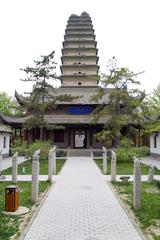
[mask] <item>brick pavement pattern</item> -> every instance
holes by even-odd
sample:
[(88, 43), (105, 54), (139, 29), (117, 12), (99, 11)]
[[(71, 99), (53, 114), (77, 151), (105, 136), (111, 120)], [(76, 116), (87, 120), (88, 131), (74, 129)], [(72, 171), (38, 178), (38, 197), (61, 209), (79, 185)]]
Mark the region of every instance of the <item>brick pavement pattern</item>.
[(70, 157), (65, 164), (64, 168), (62, 169), (61, 174), (56, 183), (53, 187), (24, 238), (26, 240), (120, 240), (138, 240), (142, 239), (138, 232), (130, 220), (114, 195), (110, 188), (101, 176), (100, 171), (94, 162), (90, 157)]

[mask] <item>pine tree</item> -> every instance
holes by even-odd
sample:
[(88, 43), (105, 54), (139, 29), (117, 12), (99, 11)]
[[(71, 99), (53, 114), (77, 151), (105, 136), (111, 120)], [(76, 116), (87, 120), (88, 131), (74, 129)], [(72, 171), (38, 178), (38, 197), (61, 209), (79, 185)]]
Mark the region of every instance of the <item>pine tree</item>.
[(106, 121), (101, 132), (97, 133), (96, 136), (100, 141), (104, 142), (111, 143), (116, 147), (119, 143), (120, 139), (122, 135), (130, 132), (133, 130), (133, 126), (142, 123), (144, 117), (142, 112), (142, 108), (143, 104), (142, 103), (145, 96), (145, 93), (134, 86), (141, 84), (135, 78), (141, 73), (135, 73), (131, 71), (127, 68), (118, 67), (115, 57), (113, 57), (109, 62), (107, 69), (107, 74), (102, 74), (101, 78), (101, 82), (103, 87), (99, 89), (97, 94), (93, 96), (92, 100), (97, 101), (102, 98), (108, 90), (108, 99), (94, 111), (94, 122), (96, 123), (101, 117), (106, 118)]
[(56, 96), (54, 93), (54, 87), (48, 82), (51, 80), (58, 80), (58, 78), (55, 72), (56, 67), (56, 63), (54, 61), (54, 51), (49, 54), (50, 55), (41, 56), (41, 60), (39, 61), (34, 61), (35, 65), (35, 67), (27, 67), (24, 69), (20, 69), (25, 72), (27, 76), (25, 79), (21, 79), (22, 81), (29, 82), (33, 82), (33, 90), (29, 95), (28, 97), (25, 97), (25, 102), (24, 100), (23, 106), (27, 114), (28, 115), (32, 115), (26, 120), (25, 124), (25, 128), (26, 127), (29, 129), (36, 128), (36, 127), (40, 128), (40, 139), (43, 140), (43, 132), (44, 128), (62, 128), (62, 126), (57, 126), (48, 124), (45, 120), (44, 117), (45, 113), (49, 110), (53, 110), (56, 107), (57, 101), (61, 100), (62, 101), (72, 101), (71, 97), (66, 95), (62, 96)]

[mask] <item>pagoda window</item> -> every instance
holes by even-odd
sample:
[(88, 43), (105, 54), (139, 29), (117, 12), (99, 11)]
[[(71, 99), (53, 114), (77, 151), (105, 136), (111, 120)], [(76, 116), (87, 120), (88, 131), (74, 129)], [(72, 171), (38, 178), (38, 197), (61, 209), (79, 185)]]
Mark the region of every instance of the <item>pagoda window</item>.
[(54, 141), (57, 142), (64, 142), (64, 130), (60, 129), (59, 130), (55, 130), (54, 133)]
[(78, 73), (81, 74), (81, 72)]
[(81, 64), (81, 62), (77, 63), (80, 64)]
[(78, 85), (82, 85), (82, 83), (80, 82), (78, 82)]

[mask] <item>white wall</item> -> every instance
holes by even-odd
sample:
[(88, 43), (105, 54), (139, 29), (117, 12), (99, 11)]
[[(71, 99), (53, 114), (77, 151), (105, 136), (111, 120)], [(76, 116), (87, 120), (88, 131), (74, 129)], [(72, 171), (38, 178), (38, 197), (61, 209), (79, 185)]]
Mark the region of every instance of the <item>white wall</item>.
[[(0, 150), (2, 150), (2, 155), (9, 155), (9, 146), (10, 138), (10, 134), (6, 132), (0, 132)], [(4, 149), (4, 137), (6, 137), (6, 146)]]
[(155, 139), (154, 141), (155, 135), (155, 133), (151, 135), (150, 138), (150, 153), (157, 154), (159, 154), (160, 156), (160, 133), (158, 133), (156, 139), (157, 145), (155, 148), (154, 144), (155, 146)]

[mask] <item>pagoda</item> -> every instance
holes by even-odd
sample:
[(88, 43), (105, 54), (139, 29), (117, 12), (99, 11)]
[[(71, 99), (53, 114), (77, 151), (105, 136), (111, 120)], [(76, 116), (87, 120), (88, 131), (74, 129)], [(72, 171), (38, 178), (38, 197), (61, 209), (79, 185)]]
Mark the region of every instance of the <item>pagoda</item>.
[(99, 65), (98, 67), (98, 59), (97, 52), (98, 54), (97, 44), (91, 19), (88, 13), (84, 12), (79, 16), (72, 14), (69, 18), (66, 28), (65, 33), (63, 45), (61, 61), (62, 61), (61, 72), (61, 76), (63, 87), (73, 86), (75, 87), (80, 86), (97, 87)]
[[(61, 87), (56, 89), (53, 94), (60, 95), (69, 95), (75, 98), (70, 102), (59, 102), (56, 109), (53, 109), (45, 114), (44, 118), (49, 124), (60, 125), (64, 127), (64, 129), (46, 129), (44, 132), (44, 140), (50, 140), (55, 145), (61, 148), (81, 149), (94, 148), (101, 148), (102, 144), (96, 140), (95, 134), (100, 131), (101, 131), (106, 119), (100, 119), (98, 123), (94, 125), (93, 116), (93, 111), (101, 104), (105, 103), (108, 96), (108, 92), (97, 102), (99, 103), (91, 101), (91, 98), (96, 92), (99, 87), (98, 84), (99, 78), (98, 73), (99, 69), (98, 62), (99, 59), (96, 39), (91, 18), (87, 12), (83, 12), (80, 16), (73, 14), (69, 17), (65, 31), (64, 40), (62, 44), (62, 53), (60, 71), (61, 69), (61, 74), (60, 78), (62, 83)], [(15, 137), (18, 130), (21, 137), (29, 143), (30, 143), (40, 138), (40, 129), (38, 128), (29, 130), (24, 128), (24, 124), (28, 116), (21, 118), (11, 117), (0, 114), (0, 117), (4, 123), (10, 125), (14, 129)], [(19, 104), (23, 104), (23, 97), (16, 92), (16, 97)]]

